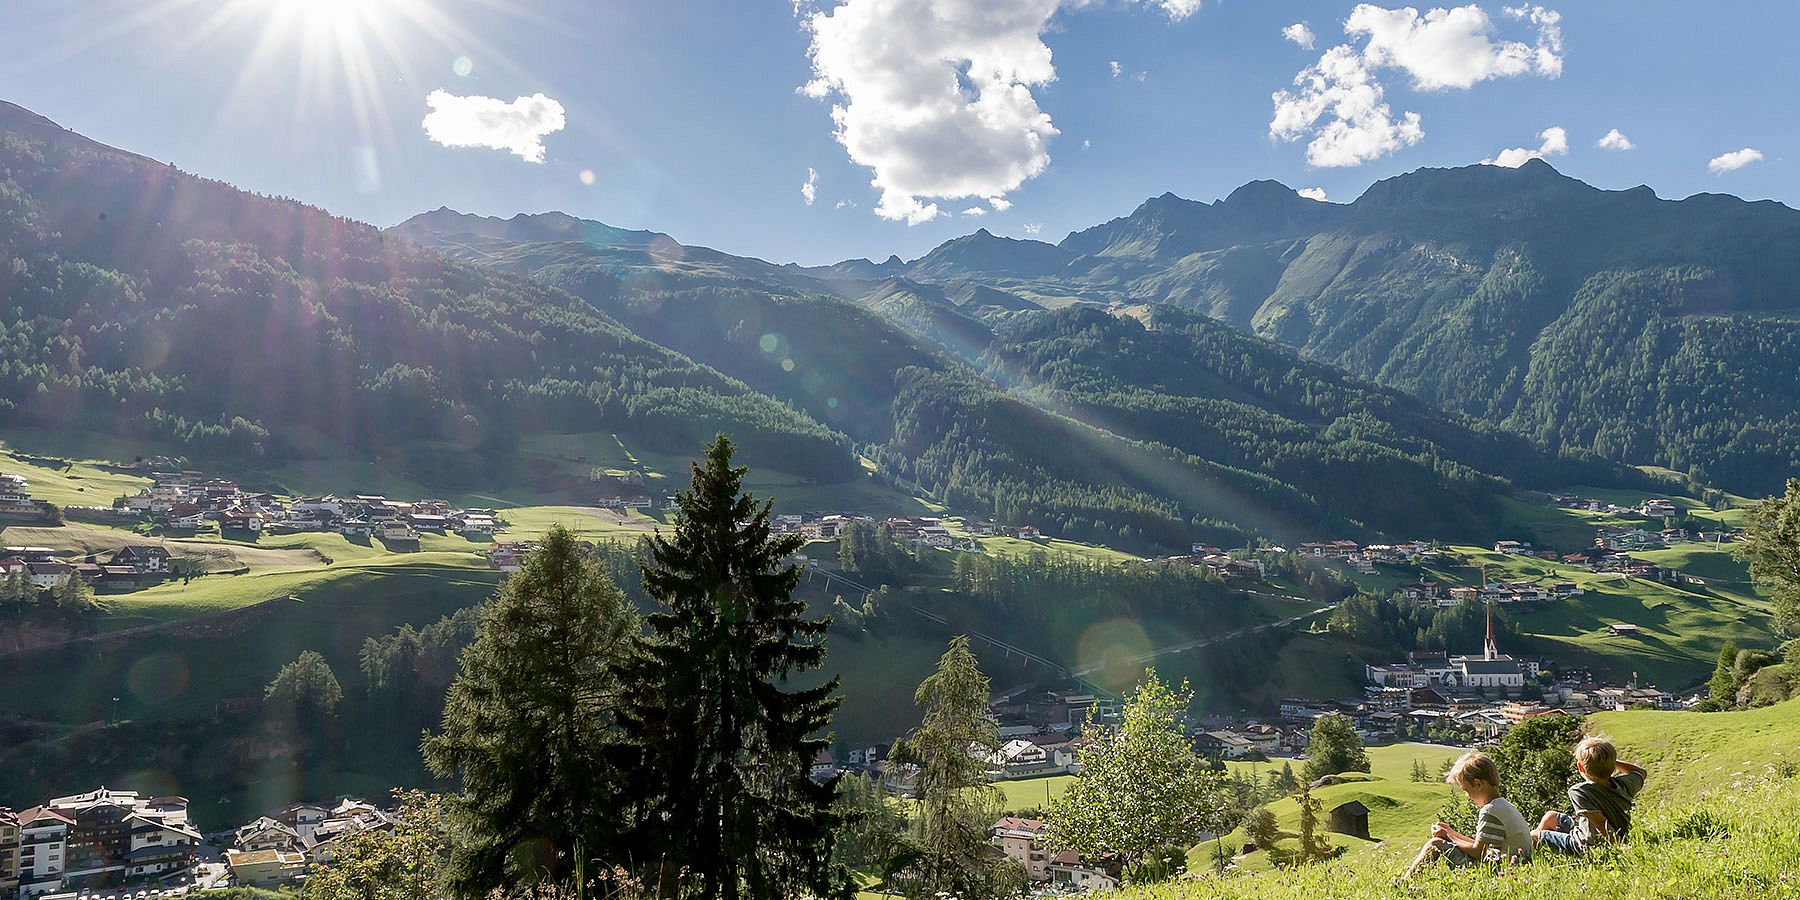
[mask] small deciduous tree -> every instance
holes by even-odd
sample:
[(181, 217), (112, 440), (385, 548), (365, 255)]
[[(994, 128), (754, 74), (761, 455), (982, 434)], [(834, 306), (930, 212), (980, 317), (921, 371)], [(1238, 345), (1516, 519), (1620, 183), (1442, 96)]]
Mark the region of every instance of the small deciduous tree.
[(1052, 802), (1046, 822), (1051, 842), (1089, 855), (1116, 851), (1131, 860), (1164, 842), (1192, 845), (1203, 832), (1224, 830), (1231, 811), (1227, 780), (1207, 770), (1183, 731), (1182, 719), (1194, 695), (1185, 683), (1173, 689), (1149, 670), (1125, 702), (1122, 723), (1115, 729), (1102, 728), (1090, 718), (1086, 731), (1091, 743), (1081, 756), (1081, 772), (1062, 797)]
[(1348, 717), (1335, 713), (1317, 718), (1308, 738), (1305, 780), (1310, 783), (1321, 777), (1346, 772), (1370, 772), (1371, 764), (1360, 736), (1356, 734), (1353, 724)]
[(1783, 496), (1766, 499), (1748, 511), (1741, 543), (1733, 550), (1736, 556), (1749, 562), (1750, 574), (1759, 586), (1773, 598), (1775, 610), (1774, 624), (1779, 633), (1791, 635), (1800, 634), (1800, 479), (1789, 478)]
[(1554, 714), (1531, 717), (1509, 729), (1491, 754), (1499, 771), (1505, 796), (1521, 810), (1533, 811), (1565, 807), (1567, 787), (1577, 778), (1572, 751), (1580, 735), (1580, 722), (1571, 716)]
[(442, 900), (446, 888), (441, 874), (449, 852), (443, 836), (442, 798), (417, 791), (394, 791), (398, 807), (393, 829), (370, 829), (343, 838), (329, 861), (317, 866), (303, 884), (301, 895), (305, 900)]

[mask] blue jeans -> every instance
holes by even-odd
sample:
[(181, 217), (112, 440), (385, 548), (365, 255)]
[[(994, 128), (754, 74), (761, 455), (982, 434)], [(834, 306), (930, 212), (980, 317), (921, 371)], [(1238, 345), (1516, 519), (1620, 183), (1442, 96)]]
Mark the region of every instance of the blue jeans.
[(1543, 830), (1539, 832), (1539, 841), (1543, 847), (1568, 855), (1577, 856), (1583, 855), (1585, 849), (1574, 833), (1575, 819), (1571, 814), (1559, 813), (1557, 828), (1553, 830)]
[(1433, 841), (1445, 863), (1452, 868), (1460, 868), (1476, 864), (1477, 860), (1470, 856), (1459, 847), (1447, 840), (1438, 839)]

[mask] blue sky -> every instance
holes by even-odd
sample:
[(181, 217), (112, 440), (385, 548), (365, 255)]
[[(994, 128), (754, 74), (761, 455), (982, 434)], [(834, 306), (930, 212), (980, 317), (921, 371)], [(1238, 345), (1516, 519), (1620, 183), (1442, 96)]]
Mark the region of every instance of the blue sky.
[[(1413, 17), (1402, 4), (1228, 0), (805, 0), (561, 0), (99, 0), (75, 4), (0, 0), (0, 95), (92, 137), (256, 192), (289, 196), (383, 226), (438, 206), (496, 215), (553, 209), (771, 260), (820, 263), (858, 256), (910, 258), (974, 228), (1049, 240), (1122, 214), (1163, 191), (1209, 201), (1250, 179), (1269, 178), (1348, 202), (1373, 181), (1409, 170), (1545, 152), (1560, 170), (1606, 188), (1649, 184), (1666, 198), (1710, 190), (1795, 204), (1800, 60), (1789, 49), (1800, 5), (1583, 0), (1505, 11), (1503, 2)], [(1311, 51), (1281, 33), (1302, 21), (1313, 35)], [(1629, 139), (1629, 151), (1595, 146), (1613, 128)], [(433, 130), (423, 127), (434, 91), (444, 98)], [(1309, 95), (1294, 79), (1316, 67), (1322, 79)], [(1355, 117), (1330, 140), (1334, 109)], [(834, 134), (834, 106), (854, 133)], [(1369, 85), (1388, 109), (1370, 113)], [(1287, 90), (1286, 118), (1272, 94)], [(813, 203), (802, 197), (812, 170)]]

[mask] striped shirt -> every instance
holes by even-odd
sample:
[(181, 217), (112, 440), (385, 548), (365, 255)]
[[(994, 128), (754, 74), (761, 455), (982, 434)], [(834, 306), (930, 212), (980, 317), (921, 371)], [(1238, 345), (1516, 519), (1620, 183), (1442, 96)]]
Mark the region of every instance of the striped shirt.
[(1479, 809), (1474, 838), (1485, 846), (1485, 850), (1489, 853), (1496, 851), (1501, 859), (1516, 859), (1521, 862), (1531, 860), (1533, 845), (1530, 827), (1521, 813), (1512, 803), (1504, 798), (1497, 798)]
[(1597, 836), (1592, 824), (1583, 813), (1590, 812), (1600, 813), (1607, 823), (1610, 836), (1617, 839), (1627, 838), (1631, 822), (1631, 810), (1636, 796), (1644, 785), (1644, 775), (1638, 772), (1613, 775), (1607, 782), (1591, 782), (1584, 780), (1569, 788), (1568, 794), (1576, 820), (1574, 834), (1583, 844)]

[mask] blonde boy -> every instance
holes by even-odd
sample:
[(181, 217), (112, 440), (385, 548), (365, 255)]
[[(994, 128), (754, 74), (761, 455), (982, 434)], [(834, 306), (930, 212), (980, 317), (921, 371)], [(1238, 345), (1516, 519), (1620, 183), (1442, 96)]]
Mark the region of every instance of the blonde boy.
[(1469, 866), (1479, 861), (1513, 860), (1522, 862), (1531, 859), (1533, 844), (1529, 825), (1516, 807), (1501, 796), (1498, 770), (1493, 760), (1483, 753), (1471, 751), (1457, 760), (1447, 774), (1446, 781), (1463, 789), (1478, 811), (1474, 837), (1464, 835), (1441, 821), (1432, 826), (1431, 835), (1406, 873), (1406, 878), (1415, 875), (1426, 865), (1440, 857), (1453, 867)]
[(1645, 781), (1646, 773), (1641, 767), (1618, 761), (1615, 746), (1603, 736), (1590, 736), (1579, 743), (1574, 752), (1576, 767), (1583, 780), (1568, 789), (1572, 812), (1546, 811), (1532, 837), (1536, 842), (1548, 848), (1572, 855), (1580, 855), (1596, 842), (1626, 838), (1630, 828), (1632, 806)]

